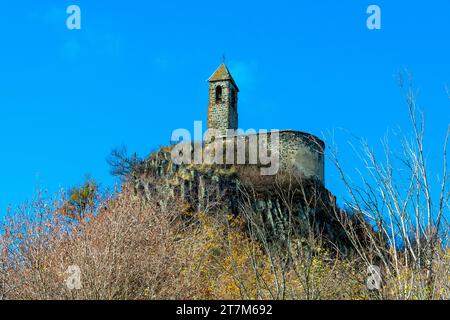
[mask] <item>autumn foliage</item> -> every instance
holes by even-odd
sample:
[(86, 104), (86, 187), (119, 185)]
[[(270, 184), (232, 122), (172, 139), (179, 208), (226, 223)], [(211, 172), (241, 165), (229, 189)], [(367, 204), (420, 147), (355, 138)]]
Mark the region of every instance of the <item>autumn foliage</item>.
[[(377, 297), (366, 286), (366, 266), (356, 257), (343, 258), (321, 246), (319, 239), (292, 238), (288, 248), (283, 248), (249, 237), (248, 224), (242, 217), (232, 216), (224, 212), (211, 213), (191, 212), (183, 202), (167, 201), (155, 195), (153, 201), (142, 201), (125, 188), (120, 192), (101, 200), (94, 211), (85, 215), (82, 220), (74, 220), (62, 214), (61, 203), (65, 199), (47, 200), (39, 199), (10, 216), (3, 224), (1, 243), (1, 273), (0, 292), (3, 299), (367, 299)], [(385, 279), (383, 297), (395, 298), (404, 297), (406, 292), (413, 293), (412, 297), (421, 298), (424, 293), (414, 283), (400, 289), (396, 283), (416, 271), (404, 268), (397, 278)], [(439, 252), (441, 265), (440, 282), (435, 298), (448, 298), (449, 292), (447, 273), (450, 263), (450, 252)], [(72, 264), (80, 267), (82, 288), (78, 290), (70, 290), (66, 285), (67, 269)]]

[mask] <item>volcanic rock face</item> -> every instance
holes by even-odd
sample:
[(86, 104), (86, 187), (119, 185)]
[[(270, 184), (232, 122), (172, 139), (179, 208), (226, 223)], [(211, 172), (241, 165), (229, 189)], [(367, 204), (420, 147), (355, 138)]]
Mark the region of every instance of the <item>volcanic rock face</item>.
[(317, 180), (301, 180), (284, 172), (274, 177), (260, 177), (258, 169), (247, 165), (243, 166), (233, 165), (175, 165), (171, 160), (170, 148), (161, 148), (158, 152), (154, 153), (143, 163), (140, 172), (134, 174), (133, 181), (135, 195), (149, 199), (156, 194), (163, 195), (160, 205), (164, 205), (172, 199), (182, 199), (194, 211), (202, 211), (208, 213), (223, 213), (243, 216), (252, 223), (256, 223), (266, 231), (272, 239), (278, 239), (283, 240), (294, 228), (296, 232), (306, 235), (311, 232), (322, 237), (345, 251), (349, 244), (343, 231), (335, 216), (336, 205), (334, 196)]

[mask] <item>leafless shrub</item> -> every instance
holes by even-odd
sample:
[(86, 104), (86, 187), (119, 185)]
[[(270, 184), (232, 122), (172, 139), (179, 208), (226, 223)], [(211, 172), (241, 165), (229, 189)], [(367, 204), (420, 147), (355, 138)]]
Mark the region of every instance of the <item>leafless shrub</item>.
[(123, 146), (112, 150), (110, 156), (106, 159), (111, 168), (111, 174), (120, 178), (124, 182), (134, 175), (139, 175), (142, 167), (143, 160), (137, 156), (136, 152), (132, 156), (128, 155), (127, 148)]
[[(80, 222), (68, 224), (66, 218), (59, 215), (57, 202), (39, 200), (17, 212), (4, 223), (2, 236), (0, 242), (2, 250), (2, 298), (15, 299), (124, 299), (185, 298), (196, 296), (193, 289), (195, 274), (188, 272), (192, 266), (187, 258), (190, 238), (180, 237), (184, 226), (179, 223), (177, 219), (181, 205), (174, 200), (162, 208), (158, 203), (158, 199), (150, 203), (131, 197), (130, 192), (126, 189), (116, 198), (105, 199), (104, 206), (94, 215), (90, 215)], [(81, 271), (82, 288), (78, 290), (69, 290), (65, 283), (67, 276), (65, 272), (69, 265), (78, 265)], [(185, 273), (179, 274), (182, 269)]]
[[(448, 265), (448, 259), (444, 258), (448, 253), (448, 229), (449, 197), (447, 162), (447, 148), (450, 126), (447, 129), (447, 134), (443, 142), (443, 170), (437, 181), (431, 178), (425, 153), (424, 135), (425, 129), (424, 117), (417, 105), (416, 94), (411, 84), (406, 89), (406, 100), (412, 127), (411, 137), (404, 133), (399, 153), (391, 146), (388, 138), (383, 140), (385, 160), (381, 159), (365, 140), (359, 140), (359, 148), (354, 148), (364, 165), (364, 171), (360, 173), (362, 184), (357, 186), (345, 173), (338, 159), (337, 148), (331, 147), (330, 158), (335, 165), (349, 194), (348, 206), (355, 212), (359, 221), (366, 221), (382, 233), (382, 239), (364, 230), (368, 243), (361, 243), (356, 235), (358, 231), (352, 225), (348, 215), (336, 210), (336, 215), (342, 224), (358, 253), (367, 265), (381, 264), (385, 274), (385, 284), (380, 296), (403, 299), (418, 298), (434, 299), (448, 295), (448, 285), (447, 274), (442, 272)], [(439, 190), (435, 191), (435, 185), (439, 185)]]

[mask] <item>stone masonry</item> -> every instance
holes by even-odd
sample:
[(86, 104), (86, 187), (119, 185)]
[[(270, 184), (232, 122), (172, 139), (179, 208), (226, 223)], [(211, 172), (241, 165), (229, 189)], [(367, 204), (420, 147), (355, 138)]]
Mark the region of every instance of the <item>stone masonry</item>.
[[(172, 152), (176, 145), (161, 148), (142, 163), (139, 173), (134, 176), (134, 192), (150, 200), (155, 194), (162, 194), (165, 202), (181, 198), (192, 210), (212, 213), (227, 212), (238, 215), (250, 212), (260, 218), (274, 239), (282, 239), (290, 233), (293, 217), (300, 227), (300, 233), (307, 235), (313, 229), (314, 233), (345, 249), (349, 247), (348, 240), (340, 225), (332, 214), (336, 208), (335, 197), (325, 188), (324, 169), (324, 157), (325, 145), (323, 141), (311, 134), (292, 130), (282, 130), (257, 133), (249, 131), (243, 133), (235, 132), (230, 136), (229, 129), (236, 130), (238, 126), (237, 97), (239, 90), (226, 65), (222, 64), (209, 79), (208, 129), (217, 129), (222, 134), (218, 140), (204, 141), (199, 145), (204, 154), (209, 147), (216, 151), (214, 144), (219, 143), (226, 149), (230, 144), (235, 145), (239, 139), (243, 139), (247, 145), (253, 139), (265, 139), (269, 147), (279, 136), (279, 160), (282, 174), (271, 176), (260, 176), (258, 168), (261, 164), (234, 163), (221, 165), (213, 164), (177, 163), (173, 161)], [(189, 142), (191, 153), (199, 142)], [(289, 204), (281, 194), (289, 195)], [(292, 180), (292, 172), (296, 178)]]
[(222, 64), (209, 79), (209, 95), (208, 118), (208, 128), (212, 128), (220, 130), (225, 134), (226, 129), (232, 129), (236, 130), (238, 127), (237, 98), (239, 90), (225, 64)]
[[(288, 170), (304, 178), (315, 179), (325, 184), (324, 175), (324, 157), (325, 145), (323, 141), (314, 135), (294, 130), (279, 130), (280, 154), (280, 168), (284, 171)], [(226, 65), (222, 63), (209, 79), (208, 129), (216, 129), (224, 136), (228, 136), (227, 129), (238, 130), (238, 122), (237, 97), (239, 90)], [(233, 135), (233, 137), (227, 137), (227, 143), (235, 143), (236, 139), (242, 137), (242, 135)], [(271, 133), (268, 131), (267, 136), (269, 147)], [(253, 136), (243, 134), (244, 138), (248, 140)], [(261, 134), (256, 134), (257, 141), (262, 138)]]

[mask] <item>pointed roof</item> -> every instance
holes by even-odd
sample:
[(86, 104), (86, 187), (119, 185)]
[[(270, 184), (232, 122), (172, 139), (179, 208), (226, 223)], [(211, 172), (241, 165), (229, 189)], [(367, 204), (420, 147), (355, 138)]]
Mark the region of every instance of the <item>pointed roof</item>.
[(238, 91), (240, 91), (239, 90), (225, 63), (222, 63), (210, 77), (208, 80), (209, 82), (220, 81), (224, 81), (228, 80), (231, 81)]

